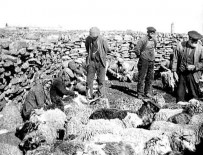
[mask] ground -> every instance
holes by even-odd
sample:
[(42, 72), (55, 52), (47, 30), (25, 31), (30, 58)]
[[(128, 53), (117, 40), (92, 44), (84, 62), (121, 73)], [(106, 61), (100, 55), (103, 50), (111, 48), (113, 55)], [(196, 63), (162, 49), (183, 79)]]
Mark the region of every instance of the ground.
[[(135, 98), (137, 97), (136, 92), (137, 86), (137, 82), (130, 83), (126, 82), (121, 82), (114, 80), (106, 83), (106, 93), (108, 100), (109, 98), (110, 105), (115, 103), (115, 99), (116, 100), (119, 98)], [(163, 95), (164, 98), (166, 103), (171, 104), (175, 104), (175, 98), (172, 94), (168, 93), (162, 89), (162, 84), (160, 80), (155, 80), (153, 84), (153, 93), (154, 95), (158, 93)]]

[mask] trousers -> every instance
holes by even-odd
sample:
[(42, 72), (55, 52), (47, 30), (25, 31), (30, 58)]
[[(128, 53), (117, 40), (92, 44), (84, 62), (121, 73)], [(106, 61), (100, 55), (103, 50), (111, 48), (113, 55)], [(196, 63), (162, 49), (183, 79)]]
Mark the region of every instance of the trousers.
[[(185, 73), (181, 73), (179, 74), (179, 78), (177, 90), (176, 102), (182, 101), (186, 101), (191, 99), (193, 98), (198, 99), (200, 93), (200, 89), (198, 83), (197, 84), (194, 78), (192, 73), (187, 73), (187, 72)], [(186, 91), (187, 89), (188, 93)]]
[(104, 91), (105, 87), (105, 75), (106, 73), (105, 68), (102, 64), (101, 61), (94, 59), (95, 60), (91, 60), (87, 68), (87, 84), (86, 82), (87, 90), (87, 95), (90, 97), (92, 97), (93, 91), (93, 82), (96, 74), (97, 78), (97, 80), (96, 78), (98, 85), (98, 94), (99, 96), (104, 95), (105, 89)]
[(140, 58), (138, 64), (138, 76), (137, 93), (139, 95), (144, 95), (144, 92), (145, 94), (150, 93), (153, 79), (154, 79), (154, 61), (149, 61), (143, 58)]

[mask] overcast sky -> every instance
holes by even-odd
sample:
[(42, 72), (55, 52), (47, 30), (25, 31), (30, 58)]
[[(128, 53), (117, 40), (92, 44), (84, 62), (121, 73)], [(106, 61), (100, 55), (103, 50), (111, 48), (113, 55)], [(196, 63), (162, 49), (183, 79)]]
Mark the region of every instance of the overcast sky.
[(174, 23), (175, 32), (182, 33), (186, 33), (190, 30), (196, 30), (202, 34), (203, 34), (203, 0), (1, 0), (0, 7), (0, 27), (4, 27), (6, 23), (11, 26), (28, 26), (51, 27), (61, 27), (67, 29), (83, 29), (88, 30), (91, 26), (96, 26), (103, 30), (124, 30), (131, 29), (145, 32), (147, 26), (153, 26), (160, 32), (170, 32), (171, 23)]

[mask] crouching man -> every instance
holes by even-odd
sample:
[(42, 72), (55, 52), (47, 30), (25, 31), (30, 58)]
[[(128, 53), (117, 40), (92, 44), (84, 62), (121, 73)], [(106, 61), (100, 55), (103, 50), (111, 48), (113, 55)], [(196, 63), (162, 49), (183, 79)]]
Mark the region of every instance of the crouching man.
[(30, 90), (26, 96), (25, 100), (23, 105), (21, 114), (24, 121), (29, 120), (31, 113), (34, 109), (38, 109), (43, 108), (51, 104), (49, 97), (49, 96), (48, 92), (46, 92), (50, 87), (52, 79), (50, 78), (46, 78), (41, 82), (37, 81), (37, 82)]

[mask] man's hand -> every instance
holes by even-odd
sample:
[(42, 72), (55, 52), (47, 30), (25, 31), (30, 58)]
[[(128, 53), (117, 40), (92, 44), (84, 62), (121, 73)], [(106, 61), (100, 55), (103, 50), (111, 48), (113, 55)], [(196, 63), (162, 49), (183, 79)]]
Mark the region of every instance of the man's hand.
[(195, 69), (195, 65), (187, 65), (187, 69), (190, 71), (193, 71)]
[(171, 72), (173, 73), (173, 78), (174, 76), (175, 81), (178, 81), (179, 78), (176, 72), (175, 71)]

